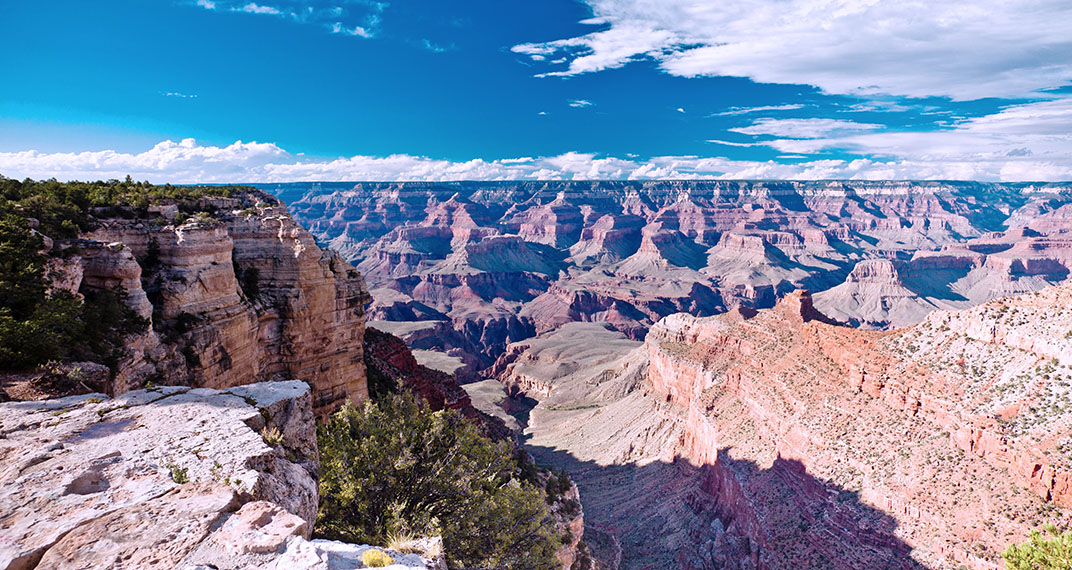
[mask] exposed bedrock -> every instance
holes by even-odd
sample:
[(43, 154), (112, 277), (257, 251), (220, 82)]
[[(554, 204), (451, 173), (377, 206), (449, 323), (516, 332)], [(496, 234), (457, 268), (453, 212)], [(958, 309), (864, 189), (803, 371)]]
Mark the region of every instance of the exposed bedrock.
[[(101, 393), (49, 400), (0, 404), (0, 509), (4, 523), (0, 529), (0, 568), (7, 570), (55, 570), (75, 568), (90, 570), (161, 570), (211, 568), (222, 570), (338, 570), (358, 567), (360, 556), (370, 546), (309, 539), (318, 508), (318, 452), (310, 387), (303, 381), (256, 383), (223, 390), (166, 387), (131, 391), (111, 399)], [(405, 568), (443, 568), (442, 562), (391, 551), (391, 555)]]
[[(685, 412), (684, 454), (709, 473), (705, 487), (717, 496), (719, 518), (748, 537), (759, 567), (782, 568), (792, 560), (803, 567), (952, 568), (961, 563), (973, 568), (1000, 568), (1000, 551), (1042, 522), (1072, 522), (1071, 460), (1065, 447), (1072, 418), (1064, 402), (1072, 375), (1072, 287), (1062, 286), (957, 312), (937, 311), (912, 328), (892, 333), (875, 333), (830, 325), (813, 309), (808, 293), (793, 294), (772, 310), (699, 319), (680, 314), (662, 320), (647, 336), (649, 386)], [(871, 267), (856, 276), (888, 282), (891, 275), (883, 267)], [(762, 525), (740, 524), (753, 519)]]
[(233, 199), (214, 199), (215, 218), (196, 219), (177, 225), (162, 217), (101, 219), (100, 226), (79, 243), (83, 268), (80, 287), (125, 291), (129, 306), (151, 323), (147, 331), (130, 339), (109, 391), (116, 395), (148, 384), (223, 388), (256, 381), (291, 377), (304, 379), (314, 387), (314, 408), (325, 415), (348, 397), (360, 401), (367, 396), (361, 350), (367, 294), (362, 276), (337, 253), (317, 247), (314, 239), (268, 196), (257, 193)]
[[(867, 328), (888, 329), (916, 324), (933, 310), (967, 308), (1000, 296), (1038, 290), (1069, 279), (1072, 259), (1072, 189), (1060, 184), (830, 181), (806, 182), (720, 181), (602, 182), (509, 182), (280, 184), (265, 186), (291, 202), (292, 211), (323, 243), (330, 243), (365, 272), (375, 292), (372, 310), (383, 319), (500, 322), (527, 322), (531, 334), (573, 321), (607, 321), (632, 337), (640, 339), (655, 320), (679, 310), (701, 317), (738, 307), (767, 308), (800, 287), (817, 292), (817, 303), (840, 321)], [(466, 348), (470, 358), (489, 364), (506, 346), (494, 338), (495, 346)], [(879, 282), (866, 271), (892, 267), (899, 277)], [(455, 330), (471, 344), (493, 336), (459, 328)]]

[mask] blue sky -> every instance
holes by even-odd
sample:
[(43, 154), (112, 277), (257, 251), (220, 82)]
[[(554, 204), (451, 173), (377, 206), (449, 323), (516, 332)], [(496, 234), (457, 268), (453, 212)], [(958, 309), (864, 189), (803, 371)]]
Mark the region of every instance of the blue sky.
[(919, 3), (830, 0), (760, 0), (732, 5), (705, 0), (547, 0), (533, 1), (339, 0), (227, 0), (9, 1), (0, 8), (0, 70), (0, 173), (15, 177), (100, 178), (127, 174), (162, 182), (518, 178), (957, 178), (995, 180), (1072, 180), (1072, 10), (1064, 1)]

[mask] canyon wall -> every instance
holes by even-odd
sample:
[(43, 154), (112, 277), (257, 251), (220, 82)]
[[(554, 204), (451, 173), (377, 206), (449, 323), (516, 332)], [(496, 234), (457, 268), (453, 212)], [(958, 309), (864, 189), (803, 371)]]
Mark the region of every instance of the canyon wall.
[(148, 385), (184, 385), (221, 389), (245, 383), (283, 378), (301, 378), (314, 387), (314, 409), (322, 416), (337, 408), (347, 398), (360, 401), (368, 397), (363, 358), (364, 306), (369, 299), (361, 274), (335, 252), (319, 248), (312, 236), (292, 219), (283, 205), (269, 195), (255, 191), (232, 198), (201, 198), (198, 215), (182, 220), (176, 207), (154, 206), (146, 217), (124, 212), (97, 212), (98, 226), (75, 244), (78, 254), (67, 262), (81, 264), (81, 278), (62, 285), (74, 289), (118, 289), (125, 293), (128, 305), (150, 324), (146, 331), (130, 339), (107, 391), (115, 395)]
[(1001, 568), (1000, 551), (1045, 522), (1072, 523), (1072, 459), (1069, 455), (1072, 383), (1072, 287), (1062, 286), (990, 303), (962, 312), (935, 311), (913, 328), (885, 333), (837, 327), (815, 309), (807, 292), (795, 292), (772, 309), (699, 318), (679, 314), (662, 320), (647, 336), (649, 388), (683, 411), (682, 454), (707, 472), (704, 488), (715, 498), (722, 527), (746, 539), (747, 548), (735, 552), (736, 567), (780, 568), (793, 563), (804, 567), (873, 568)]
[(555, 329), (568, 322), (606, 322), (638, 341), (658, 319), (680, 312), (706, 317), (738, 307), (768, 308), (796, 289), (816, 290), (815, 305), (841, 322), (867, 328), (886, 329), (914, 324), (935, 309), (964, 309), (1000, 296), (1033, 291), (1067, 280), (1072, 270), (1072, 188), (1061, 184), (1009, 184), (960, 182), (816, 181), (701, 181), (475, 182), (433, 183), (355, 183), (277, 184), (261, 186), (289, 201), (296, 219), (358, 266), (369, 281), (373, 299), (370, 313), (378, 320), (439, 322), (440, 334), (422, 341), (429, 346), (457, 352), (475, 370), (492, 365), (509, 344)]

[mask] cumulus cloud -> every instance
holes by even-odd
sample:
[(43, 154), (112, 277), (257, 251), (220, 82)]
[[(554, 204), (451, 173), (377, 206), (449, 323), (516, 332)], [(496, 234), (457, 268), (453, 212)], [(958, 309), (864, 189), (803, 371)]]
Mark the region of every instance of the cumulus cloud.
[(569, 106), (576, 108), (584, 108), (593, 106), (594, 104), (590, 101), (582, 99), (578, 99), (569, 101)]
[[(449, 161), (409, 155), (316, 158), (288, 152), (275, 144), (239, 141), (226, 146), (199, 145), (194, 139), (162, 142), (141, 153), (125, 153), (109, 150), (76, 153), (0, 152), (0, 174), (13, 178), (102, 179), (131, 177), (159, 182), (195, 183), (323, 181), (382, 181), (651, 179), (957, 179), (1025, 181), (1072, 180), (1072, 106), (1066, 101), (1021, 106), (938, 133), (867, 133), (835, 138), (789, 139), (751, 143), (773, 147), (802, 161), (790, 165), (775, 161), (743, 161), (721, 157), (663, 156), (647, 159), (606, 157), (574, 152), (554, 156), (488, 160)], [(888, 157), (848, 160), (804, 157), (831, 148), (863, 150)], [(1038, 133), (1033, 123), (1055, 121), (1053, 126)]]
[(250, 2), (238, 8), (238, 11), (255, 14), (280, 15), (282, 12), (277, 8), (270, 6), (263, 6)]
[(750, 2), (712, 2), (708, 0), (587, 0), (595, 17), (583, 23), (602, 24), (603, 29), (575, 37), (515, 46), (512, 51), (539, 60), (565, 58), (565, 68), (548, 71), (541, 75), (575, 75), (619, 67), (644, 57), (657, 61), (664, 72), (680, 76), (729, 76), (750, 78), (757, 82), (813, 85), (835, 94), (886, 94), (915, 97), (945, 96), (960, 100), (996, 97), (1010, 98), (1039, 96), (1039, 91), (1067, 85), (1072, 76), (1072, 35), (1067, 32), (1072, 19), (1072, 6), (1066, 0), (952, 0), (937, 3), (912, 0), (894, 2), (829, 0), (757, 0)]

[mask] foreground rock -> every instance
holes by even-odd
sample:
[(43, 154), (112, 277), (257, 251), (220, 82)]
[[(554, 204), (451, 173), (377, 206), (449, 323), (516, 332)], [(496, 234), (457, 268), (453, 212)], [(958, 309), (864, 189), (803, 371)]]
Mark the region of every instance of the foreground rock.
[[(75, 396), (52, 400), (0, 404), (0, 569), (47, 569), (298, 568), (350, 568), (366, 547), (308, 540), (317, 511), (317, 451), (311, 393), (306, 382), (290, 381), (254, 384), (221, 391), (175, 387), (131, 391), (111, 400), (102, 394)], [(405, 568), (425, 568), (418, 556), (394, 556)]]

